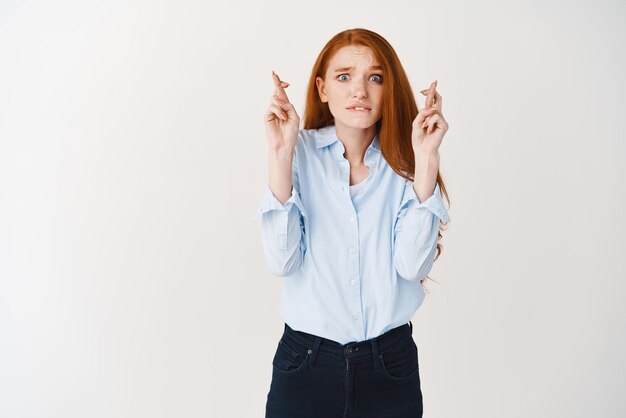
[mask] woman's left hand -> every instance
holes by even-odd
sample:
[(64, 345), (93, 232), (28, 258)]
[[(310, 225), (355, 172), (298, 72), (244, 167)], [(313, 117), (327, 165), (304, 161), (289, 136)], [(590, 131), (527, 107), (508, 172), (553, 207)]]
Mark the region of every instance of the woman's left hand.
[(416, 154), (420, 154), (437, 153), (443, 138), (448, 129), (448, 125), (443, 116), (442, 111), (442, 98), (436, 90), (437, 80), (431, 84), (430, 89), (425, 89), (420, 92), (427, 96), (426, 99), (425, 107), (419, 110), (417, 116), (413, 122), (412, 137), (412, 143), (413, 149)]

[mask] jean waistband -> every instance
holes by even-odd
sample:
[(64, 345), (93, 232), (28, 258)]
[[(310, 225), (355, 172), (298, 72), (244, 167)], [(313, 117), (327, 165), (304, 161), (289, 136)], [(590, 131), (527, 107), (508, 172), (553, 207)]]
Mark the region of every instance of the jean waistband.
[(369, 357), (373, 358), (376, 365), (379, 351), (385, 351), (398, 343), (404, 339), (412, 337), (412, 322), (410, 321), (403, 325), (393, 328), (378, 336), (367, 340), (350, 342), (345, 344), (332, 340), (301, 331), (293, 330), (286, 322), (284, 326), (284, 334), (282, 338), (308, 348), (308, 352), (313, 354), (313, 359), (319, 351), (337, 358), (349, 358), (356, 360)]

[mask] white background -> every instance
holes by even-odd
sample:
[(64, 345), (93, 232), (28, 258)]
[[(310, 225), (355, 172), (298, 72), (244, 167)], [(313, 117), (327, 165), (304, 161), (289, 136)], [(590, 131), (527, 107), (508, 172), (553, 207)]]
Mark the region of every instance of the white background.
[(452, 222), (444, 233), (442, 254), (430, 272), (429, 295), (413, 319), (426, 418), (469, 417), (622, 417), (626, 412), (625, 212), (626, 6), (622, 1), (428, 1), (386, 2), (333, 0), (304, 3), (285, 1), (211, 3), (207, 1), (62, 2), (0, 1), (0, 415), (4, 417), (263, 417), (275, 348), (284, 326), (278, 314), (281, 279), (270, 274), (263, 263), (259, 224), (252, 220), (267, 182), (267, 156), (262, 117), (273, 91), (271, 69), (292, 85), (286, 90), (302, 117), (306, 84), (317, 53), (335, 33), (360, 26), (379, 32), (395, 47), (422, 106), (425, 100), (417, 92), (437, 78), (449, 129), (441, 148), (441, 172), (450, 194)]

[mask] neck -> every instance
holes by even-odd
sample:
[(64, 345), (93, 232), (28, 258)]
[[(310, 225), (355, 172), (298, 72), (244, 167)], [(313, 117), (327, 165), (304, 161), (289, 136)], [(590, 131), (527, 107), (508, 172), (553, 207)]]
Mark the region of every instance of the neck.
[(356, 167), (364, 165), (364, 160), (365, 152), (372, 142), (376, 133), (376, 126), (374, 125), (366, 129), (347, 127), (342, 125), (336, 124), (336, 130), (337, 138), (343, 143), (345, 150), (344, 157), (350, 162), (351, 167)]

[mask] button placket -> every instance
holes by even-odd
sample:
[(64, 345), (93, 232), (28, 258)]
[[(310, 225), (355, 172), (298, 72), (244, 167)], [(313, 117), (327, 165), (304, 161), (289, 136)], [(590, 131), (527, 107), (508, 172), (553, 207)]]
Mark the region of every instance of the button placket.
[[(361, 317), (361, 295), (358, 277), (359, 271), (359, 235), (357, 217), (353, 202), (349, 192), (350, 166), (349, 162), (344, 156), (345, 148), (340, 140), (334, 144), (334, 156), (339, 168), (338, 173), (341, 179), (340, 183), (341, 191), (345, 192), (347, 206), (351, 209), (346, 219), (348, 223), (355, 226), (349, 228), (348, 241), (355, 243), (347, 248), (349, 281), (347, 282), (348, 292), (351, 296), (351, 316), (356, 323)], [(369, 159), (371, 157), (365, 156)]]
[(359, 284), (358, 278), (359, 264), (358, 250), (354, 247), (350, 247), (350, 252), (354, 257), (350, 260), (350, 264), (352, 267), (352, 272), (350, 280), (350, 288), (349, 290), (352, 295), (352, 307), (353, 305), (352, 319), (357, 322), (361, 317), (361, 290)]

